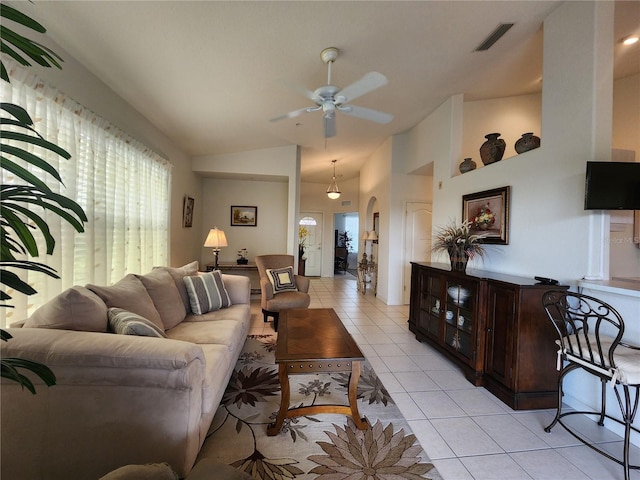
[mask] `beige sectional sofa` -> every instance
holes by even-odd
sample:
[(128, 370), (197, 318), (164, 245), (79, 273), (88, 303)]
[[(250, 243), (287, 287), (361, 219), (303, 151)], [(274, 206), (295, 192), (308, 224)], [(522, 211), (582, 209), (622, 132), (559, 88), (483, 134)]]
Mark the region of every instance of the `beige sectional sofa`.
[[(36, 382), (37, 394), (33, 395), (16, 384), (3, 380), (1, 388), (1, 477), (9, 479), (95, 479), (123, 465), (167, 462), (182, 478), (191, 470), (244, 343), (250, 322), (250, 285), (247, 277), (221, 274), (230, 306), (199, 315), (192, 315), (190, 298), (183, 277), (197, 278), (197, 261), (180, 268), (158, 268), (146, 275), (128, 275), (111, 287), (88, 286), (69, 289), (43, 306), (24, 322), (7, 330), (14, 337), (1, 345), (2, 357), (21, 357), (41, 362), (52, 368), (58, 383), (50, 388)], [(136, 314), (159, 326), (166, 338), (110, 333), (109, 309), (114, 307)]]

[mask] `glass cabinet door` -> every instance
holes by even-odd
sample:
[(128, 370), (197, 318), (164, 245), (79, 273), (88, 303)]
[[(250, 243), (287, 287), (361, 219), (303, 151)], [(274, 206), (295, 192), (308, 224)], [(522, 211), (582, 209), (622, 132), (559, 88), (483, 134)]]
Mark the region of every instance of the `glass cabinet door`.
[(440, 317), (443, 307), (441, 297), (441, 281), (439, 277), (435, 276), (430, 276), (425, 274), (422, 280), (422, 289), (420, 293), (420, 323), (419, 328), (431, 336), (438, 338), (440, 330)]
[(452, 280), (448, 280), (446, 286), (445, 327), (445, 336), (444, 340), (447, 347), (456, 351), (458, 355), (470, 360), (475, 359), (475, 334), (474, 327), (476, 323), (475, 315), (476, 289), (476, 285)]

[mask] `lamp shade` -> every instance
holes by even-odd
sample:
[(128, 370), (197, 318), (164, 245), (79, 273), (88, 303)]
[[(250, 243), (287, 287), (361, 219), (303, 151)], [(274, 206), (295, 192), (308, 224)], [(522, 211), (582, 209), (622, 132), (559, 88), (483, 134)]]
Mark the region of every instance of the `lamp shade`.
[(374, 241), (378, 240), (378, 236), (375, 230), (373, 230), (369, 232), (367, 239), (373, 241)]
[(224, 231), (220, 230), (216, 227), (210, 230), (205, 242), (204, 246), (207, 247), (217, 248), (222, 247), (227, 247), (228, 245), (226, 237)]

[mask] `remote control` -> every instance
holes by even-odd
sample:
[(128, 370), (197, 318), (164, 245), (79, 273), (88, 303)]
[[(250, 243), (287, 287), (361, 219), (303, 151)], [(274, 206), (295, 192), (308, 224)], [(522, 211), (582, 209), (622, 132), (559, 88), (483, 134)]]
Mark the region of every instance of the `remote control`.
[(557, 285), (558, 283), (558, 281), (557, 280), (545, 277), (538, 276), (534, 276), (534, 279), (538, 281), (543, 284), (548, 285)]

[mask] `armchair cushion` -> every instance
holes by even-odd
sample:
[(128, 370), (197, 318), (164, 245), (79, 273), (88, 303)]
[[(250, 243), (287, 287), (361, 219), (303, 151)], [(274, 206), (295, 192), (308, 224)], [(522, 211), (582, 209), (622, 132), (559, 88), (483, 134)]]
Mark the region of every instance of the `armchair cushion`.
[(269, 269), (266, 270), (268, 278), (272, 285), (274, 294), (277, 294), (281, 292), (292, 291), (297, 291), (296, 283), (294, 278), (293, 267), (289, 266), (290, 267)]
[(188, 292), (191, 306), (191, 310), (195, 315), (199, 315), (222, 308), (230, 307), (231, 303), (229, 295), (224, 286), (221, 275), (219, 271), (213, 271), (194, 276), (185, 276), (183, 279)]

